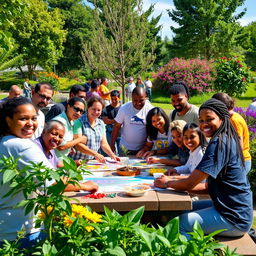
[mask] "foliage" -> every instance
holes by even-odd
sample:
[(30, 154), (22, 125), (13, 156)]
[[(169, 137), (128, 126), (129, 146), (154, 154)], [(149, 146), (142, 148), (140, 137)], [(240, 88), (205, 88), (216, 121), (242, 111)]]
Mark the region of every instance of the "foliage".
[(53, 10), (48, 10), (47, 4), (41, 0), (31, 0), (24, 15), (17, 17), (13, 20), (14, 26), (10, 28), (10, 31), (19, 47), (18, 46), (17, 53), (23, 55), (22, 60), (19, 67), (22, 72), (21, 65), (27, 65), (29, 78), (31, 78), (36, 66), (39, 65), (47, 70), (52, 69), (62, 54), (63, 48), (63, 44), (66, 34), (62, 27), (63, 27), (63, 21), (59, 11), (55, 9)]
[(85, 65), (89, 65), (93, 71), (102, 70), (106, 70), (118, 84), (118, 85), (122, 87), (123, 99), (125, 98), (124, 93), (124, 89), (130, 69), (135, 66), (140, 67), (139, 73), (150, 68), (155, 58), (154, 51), (156, 47), (155, 39), (151, 40), (149, 48), (147, 37), (150, 31), (150, 27), (147, 18), (149, 14), (142, 11), (142, 0), (126, 0), (122, 1), (108, 0), (103, 0), (101, 1), (95, 1), (94, 18), (96, 22), (93, 31), (90, 41), (84, 43), (82, 55)]
[(241, 13), (236, 13), (237, 8), (243, 5), (244, 0), (210, 0), (206, 1), (192, 0), (175, 0), (173, 1), (175, 8), (169, 11), (169, 15), (174, 22), (178, 23), (179, 27), (176, 28), (171, 26), (172, 31), (176, 34), (173, 39), (173, 44), (172, 48), (175, 52), (177, 56), (192, 58), (197, 57), (203, 57), (210, 59), (230, 54), (233, 48), (238, 45), (246, 45), (249, 39), (248, 34), (243, 29), (237, 21), (239, 19), (245, 14), (245, 8)]
[(247, 65), (251, 67), (255, 72), (256, 70), (256, 22), (252, 22), (252, 23), (248, 25), (245, 29), (250, 33), (250, 40), (251, 46), (249, 50), (245, 53), (246, 58), (245, 60)]
[(39, 72), (35, 74), (37, 78), (38, 81), (41, 82), (46, 82), (50, 83), (53, 87), (55, 91), (58, 91), (60, 86), (59, 85), (59, 79), (60, 79), (55, 73), (51, 72), (47, 73), (49, 72)]
[(63, 45), (64, 46), (63, 55), (59, 60), (57, 66), (58, 72), (63, 72), (76, 69), (81, 69), (83, 66), (83, 61), (81, 57), (82, 43), (87, 41), (90, 39), (92, 32), (92, 25), (94, 21), (92, 9), (84, 4), (82, 0), (68, 0), (70, 1), (62, 0), (48, 0), (50, 8), (59, 9), (63, 16), (64, 22), (63, 28), (67, 31), (67, 35), (66, 40)]
[(246, 92), (248, 83), (250, 80), (250, 74), (248, 69), (243, 61), (236, 57), (229, 58), (223, 57), (215, 61), (216, 77), (216, 78), (214, 82), (214, 86), (216, 90), (221, 92), (225, 92), (231, 96), (239, 96)]
[(206, 60), (194, 59), (186, 60), (182, 58), (173, 58), (155, 74), (155, 78), (157, 78), (156, 85), (166, 92), (172, 84), (176, 81), (182, 80), (186, 82), (190, 89), (192, 94), (196, 94), (199, 92), (207, 92), (211, 90), (211, 82), (213, 81), (212, 72), (213, 70), (211, 62)]

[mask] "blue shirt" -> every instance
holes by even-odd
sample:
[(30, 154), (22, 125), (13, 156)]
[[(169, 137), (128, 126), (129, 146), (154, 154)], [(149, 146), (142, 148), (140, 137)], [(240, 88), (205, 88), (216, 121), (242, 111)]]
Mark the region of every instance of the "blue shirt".
[(186, 164), (189, 157), (189, 149), (185, 148), (187, 147), (182, 148), (178, 147), (172, 140), (170, 147), (169, 146), (168, 150), (170, 153), (170, 158), (173, 158), (174, 156), (178, 156), (178, 158), (180, 161), (181, 165), (185, 165)]
[[(87, 113), (86, 113), (82, 115), (82, 116), (79, 120), (81, 121), (82, 125), (82, 134), (86, 136), (87, 137), (87, 141), (86, 146), (87, 146), (91, 149), (97, 152), (100, 149), (101, 143), (103, 136), (106, 136), (106, 132), (105, 125), (103, 121), (97, 118), (96, 121), (94, 128), (93, 126), (92, 128), (87, 117)], [(78, 151), (76, 153), (72, 158), (76, 160), (81, 159), (92, 159), (95, 157), (88, 155), (84, 154)]]
[(241, 160), (238, 156), (235, 140), (232, 137), (230, 144), (230, 148), (231, 148), (229, 157), (226, 149), (227, 137), (223, 138), (221, 151), (218, 150), (219, 138), (217, 137), (210, 141), (202, 160), (196, 168), (197, 169), (205, 173), (209, 174), (208, 181), (208, 190), (215, 207), (227, 220), (240, 230), (246, 232), (250, 229), (253, 218), (253, 213), (252, 194), (244, 166), (242, 164)]

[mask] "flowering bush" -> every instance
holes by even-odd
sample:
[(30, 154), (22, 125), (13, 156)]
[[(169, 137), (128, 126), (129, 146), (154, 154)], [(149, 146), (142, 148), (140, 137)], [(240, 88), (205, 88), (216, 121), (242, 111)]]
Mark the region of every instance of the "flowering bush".
[(53, 87), (55, 91), (58, 91), (59, 89), (59, 76), (57, 75), (53, 72), (40, 72), (36, 74), (37, 78), (39, 82), (46, 82), (50, 83)]
[(214, 82), (214, 88), (218, 91), (226, 92), (228, 94), (232, 96), (241, 96), (241, 94), (245, 93), (247, 89), (247, 85), (250, 79), (250, 76), (249, 71), (244, 62), (236, 57), (230, 58), (223, 57), (215, 61), (216, 77), (216, 78)]
[(200, 92), (206, 92), (211, 91), (213, 79), (212, 72), (213, 74), (213, 67), (211, 62), (205, 59), (202, 60), (198, 59), (192, 59), (186, 60), (182, 58), (173, 58), (153, 76), (157, 79), (155, 83), (157, 87), (160, 87), (164, 91), (168, 90), (170, 86), (176, 81), (181, 80), (185, 81), (189, 87), (192, 94), (196, 94)]

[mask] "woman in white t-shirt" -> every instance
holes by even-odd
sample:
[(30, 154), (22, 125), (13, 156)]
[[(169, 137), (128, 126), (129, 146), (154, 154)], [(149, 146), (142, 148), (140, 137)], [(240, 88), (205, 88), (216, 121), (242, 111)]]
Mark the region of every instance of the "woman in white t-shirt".
[(167, 152), (167, 148), (170, 146), (172, 137), (171, 136), (171, 132), (169, 128), (170, 122), (168, 117), (164, 111), (164, 110), (158, 107), (155, 107), (149, 111), (147, 115), (146, 120), (147, 141), (143, 147), (136, 155), (136, 157), (139, 157), (146, 158), (153, 155), (166, 154)]

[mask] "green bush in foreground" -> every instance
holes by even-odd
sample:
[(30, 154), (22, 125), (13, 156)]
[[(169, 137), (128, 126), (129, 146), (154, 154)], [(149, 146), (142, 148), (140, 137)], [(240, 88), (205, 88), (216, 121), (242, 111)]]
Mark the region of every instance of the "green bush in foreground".
[[(203, 231), (198, 223), (194, 223), (194, 231), (190, 233), (192, 239), (188, 240), (179, 233), (179, 218), (174, 218), (164, 227), (158, 226), (158, 228), (148, 226), (140, 223), (144, 211), (144, 207), (133, 210), (122, 216), (114, 210), (112, 211), (106, 208), (103, 216), (91, 211), (88, 207), (84, 207), (79, 205), (71, 205), (68, 198), (63, 194), (66, 184), (63, 183), (61, 177), (65, 176), (69, 178), (67, 182), (75, 185), (81, 177), (81, 173), (86, 171), (85, 166), (78, 168), (72, 160), (68, 159), (64, 160), (64, 168), (59, 168), (56, 171), (45, 167), (40, 164), (32, 164), (20, 170), (17, 167), (17, 160), (10, 158), (2, 158), (0, 162), (1, 167), (0, 172), (3, 176), (2, 184), (9, 183), (11, 189), (6, 195), (12, 196), (21, 191), (24, 193), (25, 200), (19, 203), (18, 207), (24, 207), (26, 214), (32, 211), (38, 216), (36, 222), (37, 226), (45, 224), (45, 231), (48, 235), (47, 239), (39, 244), (31, 250), (18, 250), (19, 241), (5, 241), (3, 246), (0, 250), (0, 255), (20, 256), (27, 255), (40, 255), (49, 256), (53, 255), (78, 256), (82, 255), (95, 256), (111, 255), (122, 256), (128, 255), (133, 256), (150, 256), (157, 255), (161, 256), (176, 255), (212, 255), (237, 255), (234, 251), (230, 251), (212, 237), (222, 231), (218, 230), (208, 235), (204, 235)], [(57, 180), (53, 186), (49, 187), (44, 186), (46, 180), (53, 180)], [(33, 182), (36, 176), (37, 182)], [(35, 197), (31, 197), (33, 193)], [(22, 233), (18, 236), (22, 237)]]

